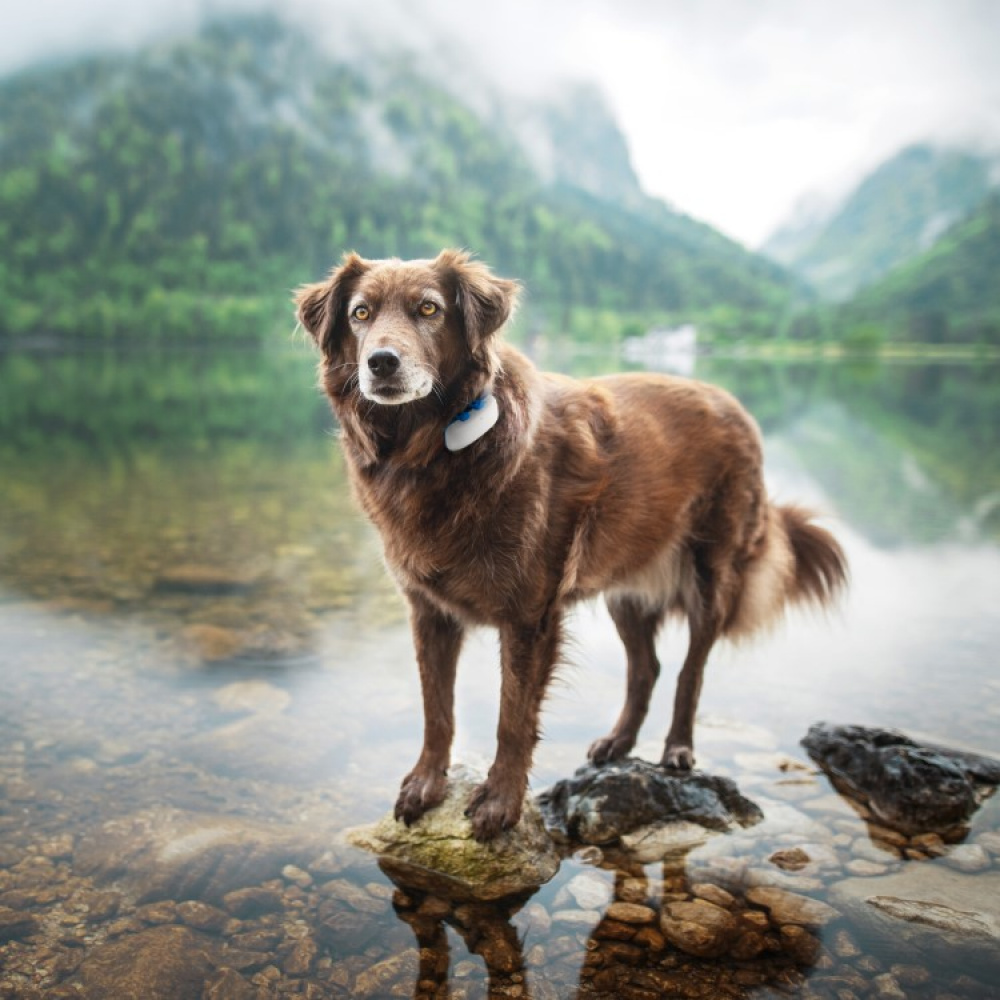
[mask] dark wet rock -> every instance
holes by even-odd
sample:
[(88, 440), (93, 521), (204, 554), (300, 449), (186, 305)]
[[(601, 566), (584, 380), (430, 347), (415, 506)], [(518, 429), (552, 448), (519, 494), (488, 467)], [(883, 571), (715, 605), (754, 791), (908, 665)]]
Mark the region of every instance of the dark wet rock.
[(168, 899), (199, 899), (218, 906), (226, 894), (236, 889), (254, 886), (279, 875), (283, 867), (290, 863), (304, 864), (318, 853), (319, 839), (296, 829), (276, 825), (256, 823), (239, 817), (192, 813), (170, 808), (156, 808), (106, 822), (82, 837), (75, 857), (79, 872), (101, 880), (118, 881), (142, 902)]
[(590, 764), (579, 769), (572, 778), (560, 781), (537, 797), (549, 832), (561, 839), (594, 844), (612, 843), (640, 828), (653, 824), (684, 823), (715, 831), (727, 831), (736, 826), (749, 826), (762, 819), (763, 813), (754, 803), (742, 796), (732, 779), (696, 772), (678, 774), (634, 757), (597, 767)]
[(468, 801), (479, 780), (462, 770), (450, 775), (448, 794), (444, 802), (409, 827), (388, 815), (373, 826), (349, 830), (346, 835), (349, 842), (379, 855), (382, 868), (400, 885), (455, 899), (465, 896), (481, 899), (496, 899), (534, 889), (551, 879), (559, 867), (558, 855), (533, 801), (526, 797), (522, 817), (517, 826), (485, 844), (476, 841), (465, 813)]
[(935, 746), (921, 745), (900, 732), (857, 726), (831, 726), (821, 723), (812, 726), (802, 743), (813, 760), (841, 787), (868, 807), (880, 823), (910, 835), (933, 831), (947, 833), (961, 830), (984, 799), (1000, 781), (1000, 762), (983, 756)]
[(1000, 872), (983, 872), (972, 876), (933, 864), (909, 865), (897, 873), (879, 877), (847, 879), (832, 886), (830, 900), (873, 938), (923, 964), (928, 957), (993, 982), (1000, 981)]
[(97, 946), (85, 959), (77, 971), (77, 981), (82, 987), (81, 996), (87, 1000), (172, 1000), (182, 997), (200, 997), (206, 982), (218, 966), (219, 952), (211, 939), (188, 928), (177, 926), (159, 926)]
[(36, 933), (39, 929), (38, 921), (33, 915), (4, 906), (0, 906), (0, 942), (22, 939)]

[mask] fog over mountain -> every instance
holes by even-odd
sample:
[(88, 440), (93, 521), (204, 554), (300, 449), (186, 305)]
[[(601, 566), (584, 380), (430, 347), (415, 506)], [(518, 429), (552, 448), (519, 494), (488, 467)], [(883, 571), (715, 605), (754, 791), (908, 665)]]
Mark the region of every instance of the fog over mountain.
[(12, 71), (42, 59), (63, 57), (90, 48), (126, 47), (191, 31), (204, 16), (234, 11), (274, 11), (310, 28), (310, 33), (338, 55), (369, 64), (401, 48), (469, 103), (486, 100), (493, 85), (526, 97), (549, 92), (564, 79), (590, 80), (600, 87), (626, 135), (630, 157), (644, 189), (756, 246), (783, 221), (804, 192), (845, 188), (905, 144), (932, 139), (991, 145), (1000, 134), (1000, 63), (995, 54), (1000, 32), (1000, 5), (990, 0), (826, 0), (794, 5), (771, 0), (748, 4), (740, 0), (551, 0), (543, 6), (522, 0), (486, 4), (453, 0), (375, 0), (359, 5), (340, 0), (170, 0), (137, 5), (124, 0), (40, 0), (7, 12), (0, 42), (0, 71)]

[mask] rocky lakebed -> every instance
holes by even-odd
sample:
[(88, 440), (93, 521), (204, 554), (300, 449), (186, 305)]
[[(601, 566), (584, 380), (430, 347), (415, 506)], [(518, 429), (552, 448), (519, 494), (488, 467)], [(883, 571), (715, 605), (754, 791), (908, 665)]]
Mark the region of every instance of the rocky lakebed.
[[(142, 736), (130, 714), (108, 709), (98, 728), (39, 737), (39, 711), (24, 713), (21, 736), (0, 749), (0, 997), (46, 1000), (271, 1000), (278, 997), (337, 998), (622, 998), (800, 997), (845, 1000), (981, 1000), (996, 997), (1000, 974), (1000, 813), (989, 796), (1000, 775), (991, 759), (920, 747), (900, 735), (859, 728), (813, 727), (799, 753), (736, 744), (727, 774), (672, 775), (638, 759), (581, 769), (529, 799), (520, 827), (486, 848), (473, 842), (463, 809), (475, 775), (455, 768), (450, 799), (409, 831), (389, 817), (358, 825), (348, 821), (369, 809), (363, 781), (289, 785), (282, 753), (299, 756), (316, 719), (268, 677), (193, 690), (157, 711), (146, 698)], [(86, 663), (107, 665), (100, 640), (73, 638), (81, 666), (52, 677), (52, 701), (87, 709), (95, 687)], [(157, 742), (155, 726), (173, 729), (172, 741)], [(30, 613), (10, 630), (38, 628)], [(205, 711), (215, 712), (215, 726), (204, 735)]]

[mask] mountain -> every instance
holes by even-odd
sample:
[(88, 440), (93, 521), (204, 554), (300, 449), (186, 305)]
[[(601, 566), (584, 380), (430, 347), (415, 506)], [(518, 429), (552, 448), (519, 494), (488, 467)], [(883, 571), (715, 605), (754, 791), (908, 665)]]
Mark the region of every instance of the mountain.
[(300, 30), (265, 15), (210, 22), (192, 37), (163, 42), (131, 54), (91, 56), (30, 69), (0, 82), (0, 234), (6, 251), (0, 267), (0, 336), (140, 337), (150, 339), (256, 338), (289, 322), (288, 290), (323, 273), (348, 247), (370, 256), (432, 256), (444, 245), (470, 246), (500, 271), (523, 279), (529, 292), (522, 322), (532, 331), (568, 331), (584, 336), (618, 336), (626, 324), (689, 320), (766, 330), (799, 286), (783, 269), (640, 192), (620, 131), (595, 90), (569, 87), (535, 106), (470, 87), (468, 100), (403, 54), (347, 61), (324, 52)]
[(975, 209), (998, 179), (996, 162), (988, 156), (969, 151), (921, 144), (907, 147), (870, 173), (834, 211), (822, 211), (805, 220), (794, 218), (767, 240), (761, 251), (784, 264), (816, 288), (824, 298), (836, 301), (848, 299), (858, 290), (874, 282), (900, 264), (928, 249), (948, 227)]
[(847, 331), (869, 330), (878, 327), (891, 339), (936, 343), (977, 342), (1000, 346), (1000, 211), (1000, 191), (986, 197), (974, 211), (946, 231), (930, 249), (901, 265), (884, 278), (865, 289), (838, 311), (835, 323)]

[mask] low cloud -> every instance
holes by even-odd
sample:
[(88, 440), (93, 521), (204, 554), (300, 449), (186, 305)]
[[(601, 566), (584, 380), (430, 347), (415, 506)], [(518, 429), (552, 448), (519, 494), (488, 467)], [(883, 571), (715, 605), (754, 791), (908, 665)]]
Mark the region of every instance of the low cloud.
[(776, 0), (700, 0), (553, 0), (543, 5), (522, 0), (477, 4), (464, 0), (369, 0), (363, 5), (302, 0), (169, 0), (136, 5), (130, 0), (37, 0), (7, 14), (0, 42), (0, 71), (12, 72), (42, 59), (63, 57), (88, 49), (124, 48), (192, 30), (205, 16), (272, 11), (304, 25), (340, 58), (377, 61), (385, 52), (405, 48), (427, 69), (471, 100), (484, 98), (482, 79), (522, 97), (549, 93), (561, 78), (593, 79), (602, 87), (625, 129), (641, 180), (647, 189), (753, 245), (763, 239), (807, 190), (841, 188), (906, 143), (927, 138), (994, 146), (1000, 136), (1000, 61), (995, 56), (1000, 30), (1000, 4), (985, 0), (823, 0), (798, 5)]

